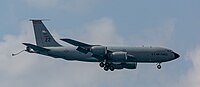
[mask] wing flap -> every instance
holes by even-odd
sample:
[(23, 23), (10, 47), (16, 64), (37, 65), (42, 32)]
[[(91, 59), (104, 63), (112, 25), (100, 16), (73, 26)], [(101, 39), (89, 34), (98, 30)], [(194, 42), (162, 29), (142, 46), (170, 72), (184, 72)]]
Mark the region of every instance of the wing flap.
[(89, 52), (88, 49), (86, 49), (82, 47), (78, 47), (76, 50), (85, 54), (87, 54)]
[[(98, 46), (96, 45), (92, 45), (81, 42), (75, 40), (69, 39), (59, 39), (61, 40), (75, 46), (79, 46), (78, 47), (76, 50), (85, 54), (88, 54), (86, 53), (91, 52), (90, 49), (92, 46)], [(104, 57), (100, 55), (92, 54), (92, 57), (94, 57), (100, 60), (103, 60), (104, 58)]]

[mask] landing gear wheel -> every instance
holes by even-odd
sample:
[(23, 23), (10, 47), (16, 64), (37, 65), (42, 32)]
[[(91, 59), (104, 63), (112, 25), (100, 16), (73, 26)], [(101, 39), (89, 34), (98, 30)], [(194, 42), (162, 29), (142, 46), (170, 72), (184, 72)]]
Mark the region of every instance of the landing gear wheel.
[(160, 69), (161, 69), (161, 65), (157, 65), (157, 68)]
[(102, 61), (99, 65), (100, 67), (104, 67), (105, 65)]
[(107, 61), (105, 64), (106, 67), (109, 67), (110, 65)]
[(112, 66), (110, 66), (110, 70), (113, 71), (114, 71), (114, 67)]
[(107, 71), (108, 71), (109, 68), (108, 67), (104, 67), (104, 70)]

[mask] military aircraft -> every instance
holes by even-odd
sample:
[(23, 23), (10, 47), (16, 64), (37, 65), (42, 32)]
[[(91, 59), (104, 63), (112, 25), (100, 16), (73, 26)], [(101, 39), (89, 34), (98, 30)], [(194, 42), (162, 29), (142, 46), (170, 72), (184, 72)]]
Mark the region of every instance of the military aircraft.
[[(60, 58), (71, 61), (72, 60), (88, 62), (98, 62), (100, 67), (104, 69), (106, 71), (111, 70), (109, 71), (113, 71), (116, 69), (136, 69), (137, 65), (137, 63), (156, 63), (158, 69), (161, 69), (161, 63), (170, 61), (176, 59), (180, 57), (177, 53), (169, 49), (160, 47), (123, 47), (96, 45), (86, 43), (71, 39), (67, 38), (59, 39), (69, 44), (74, 45), (72, 46), (63, 46), (56, 42), (56, 41), (52, 36), (43, 23), (43, 20), (30, 20), (33, 24), (34, 34), (35, 32), (36, 45), (29, 43), (23, 43), (26, 47), (25, 51), (29, 53), (34, 53), (49, 56), (55, 58)], [(13, 56), (18, 54), (12, 54)]]

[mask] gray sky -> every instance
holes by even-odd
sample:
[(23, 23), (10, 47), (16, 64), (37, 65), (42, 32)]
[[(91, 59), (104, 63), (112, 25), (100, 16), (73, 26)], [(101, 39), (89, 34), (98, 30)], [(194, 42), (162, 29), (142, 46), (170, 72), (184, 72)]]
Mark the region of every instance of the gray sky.
[[(200, 21), (199, 0), (169, 0), (165, 1), (157, 0), (127, 0), (125, 1), (117, 0), (43, 0), (2, 0), (0, 3), (0, 47), (0, 87), (7, 87), (64, 87), (68, 86), (84, 87), (92, 86), (93, 87), (111, 86), (120, 87), (124, 86), (129, 87), (136, 86), (147, 87), (200, 87), (200, 75), (199, 77), (200, 69), (200, 39), (197, 37), (200, 37)], [(62, 59), (56, 59), (40, 55), (24, 53), (15, 57), (11, 57), (11, 53), (25, 49), (21, 42), (28, 42), (35, 43), (31, 22), (27, 21), (31, 18), (46, 18), (51, 20), (44, 22), (47, 27), (56, 39), (64, 45), (69, 45), (57, 39), (65, 37), (75, 39), (94, 44), (110, 45), (137, 46), (158, 46), (170, 48), (179, 53), (182, 56), (177, 60), (162, 64), (162, 69), (158, 71), (155, 64), (139, 64), (136, 70), (117, 70), (114, 72), (106, 72), (100, 68), (99, 69), (98, 63), (88, 63), (72, 61), (66, 61)]]

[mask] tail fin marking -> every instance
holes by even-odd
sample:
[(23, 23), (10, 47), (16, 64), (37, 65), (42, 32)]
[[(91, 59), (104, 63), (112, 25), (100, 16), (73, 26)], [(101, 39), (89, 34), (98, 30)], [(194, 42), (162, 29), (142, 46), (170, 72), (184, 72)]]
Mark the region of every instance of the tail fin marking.
[(36, 42), (37, 46), (44, 47), (57, 47), (62, 46), (58, 43), (57, 43), (50, 33), (45, 26), (42, 21), (43, 20), (30, 20), (32, 21), (35, 35)]

